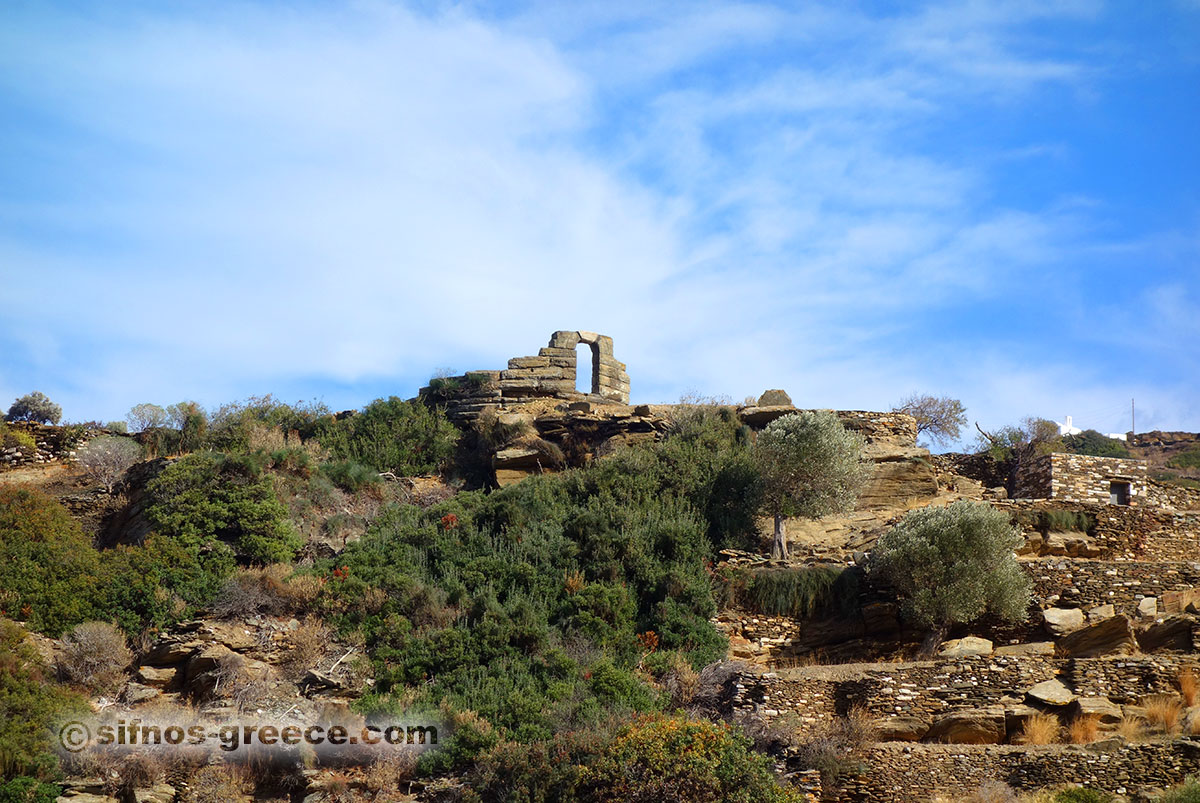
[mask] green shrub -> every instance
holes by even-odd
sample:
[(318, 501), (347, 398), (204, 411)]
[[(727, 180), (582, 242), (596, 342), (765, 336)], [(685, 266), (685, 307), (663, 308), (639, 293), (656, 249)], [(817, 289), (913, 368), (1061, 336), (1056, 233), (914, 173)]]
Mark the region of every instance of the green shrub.
[(399, 476), (412, 476), (436, 472), (453, 453), (459, 433), (439, 409), (429, 407), (418, 401), (405, 401), (394, 396), (387, 399), (378, 399), (367, 405), (361, 413), (336, 420), (331, 418), (323, 419), (317, 433), (319, 443), (330, 451), (335, 460), (359, 462), (381, 472), (391, 472)]
[(734, 600), (747, 609), (764, 614), (806, 618), (822, 614), (849, 613), (857, 606), (860, 572), (856, 569), (824, 565), (820, 566), (750, 571), (740, 570), (727, 575), (727, 582), (731, 585)]
[(233, 453), (249, 451), (252, 434), (256, 429), (275, 429), (284, 434), (295, 431), (303, 441), (315, 437), (320, 427), (332, 420), (328, 407), (319, 402), (298, 402), (292, 405), (277, 401), (271, 394), (249, 398), (243, 402), (235, 402), (223, 405), (213, 414), (208, 436), (208, 443), (217, 450)]
[(803, 800), (798, 790), (778, 784), (774, 778), (770, 758), (754, 753), (747, 738), (727, 725), (678, 717), (648, 717), (635, 720), (618, 732), (594, 762), (583, 769), (580, 800), (603, 802), (687, 803), (737, 801), (748, 803)]
[(1032, 582), (1017, 562), (1013, 550), (1023, 540), (1004, 514), (986, 504), (961, 501), (946, 507), (929, 507), (912, 511), (880, 538), (872, 554), (872, 564), (904, 597), (904, 611), (918, 624), (943, 629), (954, 623), (968, 623), (990, 611), (1008, 620), (1021, 620), (1027, 614)]
[(18, 777), (8, 781), (0, 783), (0, 803), (55, 803), (61, 792), (61, 787), (35, 778), (27, 777)]
[(1128, 458), (1130, 454), (1127, 445), (1119, 439), (1110, 438), (1094, 430), (1088, 429), (1079, 434), (1066, 436), (1062, 438), (1065, 451), (1076, 454), (1105, 457)]
[[(88, 710), (83, 699), (52, 682), (41, 658), (20, 627), (5, 619), (0, 619), (0, 777), (10, 779), (22, 776), (44, 779), (54, 776), (58, 760), (52, 751), (52, 727), (59, 717)], [(33, 784), (19, 784), (15, 787), (3, 787), (5, 791), (14, 794), (20, 789), (39, 791)]]
[(1096, 525), (1094, 518), (1088, 513), (1081, 511), (1049, 510), (1039, 512), (1039, 523), (1042, 529), (1053, 532), (1086, 532)]
[(7, 449), (14, 448), (20, 449), (24, 456), (32, 456), (37, 450), (36, 440), (29, 433), (22, 430), (11, 428), (0, 424), (0, 446)]
[(200, 453), (182, 458), (166, 468), (147, 486), (148, 504), (145, 514), (159, 534), (181, 539), (189, 547), (198, 548), (216, 539), (232, 545), (240, 557), (251, 562), (264, 563), (284, 562), (291, 559), (303, 543), (287, 520), (287, 511), (276, 496), (270, 476), (262, 470), (263, 456), (229, 456), (218, 453)]
[(1183, 469), (1200, 469), (1200, 446), (1193, 445), (1174, 455), (1167, 461), (1167, 465), (1174, 468)]
[(1200, 803), (1200, 781), (1195, 778), (1189, 777), (1185, 782), (1167, 791), (1157, 799), (1157, 803)]
[(351, 461), (324, 463), (320, 468), (320, 473), (337, 487), (350, 494), (355, 494), (367, 485), (379, 485), (382, 481), (378, 471), (363, 464)]
[(91, 542), (65, 508), (54, 499), (38, 491), (19, 487), (0, 487), (0, 615), (26, 619), (32, 629), (56, 637), (66, 629), (80, 622), (95, 618), (96, 579), (99, 569), (99, 557)]

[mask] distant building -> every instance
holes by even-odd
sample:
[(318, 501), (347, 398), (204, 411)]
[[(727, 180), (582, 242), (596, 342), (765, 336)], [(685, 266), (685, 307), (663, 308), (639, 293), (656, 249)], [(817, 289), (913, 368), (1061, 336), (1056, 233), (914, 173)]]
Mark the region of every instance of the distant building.
[[(1077, 435), (1082, 434), (1083, 430), (1073, 425), (1073, 417), (1069, 415), (1065, 417), (1065, 422), (1054, 422), (1059, 429), (1059, 436)], [(1122, 441), (1127, 441), (1127, 433), (1102, 433), (1105, 437)]]

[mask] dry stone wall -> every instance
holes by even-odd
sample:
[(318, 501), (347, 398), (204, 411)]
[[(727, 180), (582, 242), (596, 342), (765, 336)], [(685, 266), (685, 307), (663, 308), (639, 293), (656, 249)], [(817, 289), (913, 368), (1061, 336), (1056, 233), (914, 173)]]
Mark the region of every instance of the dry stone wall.
[(1131, 507), (1145, 504), (1147, 484), (1147, 465), (1145, 461), (1128, 458), (1099, 457), (1064, 453), (1053, 453), (1039, 458), (1019, 478), (1016, 496), (1023, 498), (1044, 498), (1067, 502), (1084, 502), (1107, 504), (1110, 500), (1110, 482), (1129, 482), (1131, 493), (1128, 502)]
[(997, 780), (1024, 791), (1073, 783), (1129, 796), (1135, 800), (1146, 800), (1145, 795), (1178, 784), (1188, 776), (1200, 773), (1200, 743), (1181, 740), (1168, 743), (1103, 743), (1086, 747), (1018, 747), (998, 745), (881, 745), (870, 750), (864, 761), (865, 773), (847, 780), (840, 791), (828, 794), (825, 799), (863, 803), (910, 803), (929, 799), (934, 792), (968, 794), (978, 789), (985, 780)]
[[(630, 383), (625, 364), (614, 358), (612, 337), (589, 331), (556, 331), (537, 355), (510, 358), (506, 369), (498, 371), (474, 371), (442, 381), (441, 386), (450, 390), (434, 389), (433, 385), (421, 389), (421, 397), (435, 396), (446, 405), (448, 416), (457, 421), (475, 420), (485, 408), (510, 406), (550, 398), (571, 401), (593, 400), (628, 405), (630, 397)], [(577, 391), (577, 348), (580, 344), (587, 345), (592, 354), (589, 394)]]

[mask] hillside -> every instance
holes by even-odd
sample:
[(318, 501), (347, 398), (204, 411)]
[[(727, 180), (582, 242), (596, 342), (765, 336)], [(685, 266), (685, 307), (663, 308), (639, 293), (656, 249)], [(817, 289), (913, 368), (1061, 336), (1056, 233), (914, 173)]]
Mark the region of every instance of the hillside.
[[(97, 429), (11, 425), (30, 434), (36, 454), (7, 452), (0, 476), (0, 576), (4, 663), (11, 668), (3, 733), (6, 785), (81, 803), (127, 800), (847, 800), (1075, 800), (1063, 789), (1086, 786), (1100, 799), (1148, 800), (1200, 772), (1200, 491), (1134, 478), (1133, 505), (1111, 505), (1051, 498), (1008, 499), (986, 457), (933, 456), (916, 445), (916, 423), (907, 415), (861, 411), (800, 412), (778, 391), (753, 404), (629, 405), (627, 400), (554, 388), (534, 396), (526, 379), (464, 415), (455, 398), (488, 396), (498, 375), (441, 385), (413, 400), (379, 400), (352, 414), (257, 399), (227, 406), (191, 431), (150, 428), (131, 436)], [(1014, 614), (990, 596), (978, 611), (932, 628), (920, 615), (919, 595), (880, 561), (897, 534), (931, 511), (982, 517), (1014, 544), (999, 551), (1027, 593)], [(69, 712), (78, 721), (220, 729), (233, 722), (299, 733), (317, 723), (354, 733), (395, 722), (439, 729), (437, 748), (417, 742), (397, 750), (314, 746), (64, 751), (18, 721), (59, 721)], [(865, 473), (849, 507), (826, 516), (784, 518), (788, 556), (773, 558), (760, 445), (779, 424), (802, 419), (845, 432)], [(106, 489), (87, 457), (115, 440), (137, 444), (137, 456)], [(1133, 445), (1170, 461), (1189, 441), (1177, 435)], [(972, 571), (965, 542), (942, 558)], [(1117, 465), (1087, 457), (1086, 472)]]

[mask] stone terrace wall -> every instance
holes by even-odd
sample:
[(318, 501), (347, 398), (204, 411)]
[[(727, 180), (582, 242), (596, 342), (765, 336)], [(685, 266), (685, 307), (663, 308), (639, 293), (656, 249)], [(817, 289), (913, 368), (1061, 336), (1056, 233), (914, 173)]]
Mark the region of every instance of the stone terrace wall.
[(1057, 510), (1086, 512), (1095, 519), (1096, 525), (1089, 533), (1099, 548), (1098, 558), (1108, 560), (1138, 560), (1168, 562), (1200, 560), (1200, 513), (1152, 508), (1136, 508), (1106, 504), (1082, 503), (1063, 503), (1050, 500), (998, 500), (990, 503), (999, 508), (1012, 511), (1034, 511)]
[(1071, 783), (1123, 794), (1143, 793), (1173, 786), (1200, 772), (1200, 744), (1181, 740), (1170, 743), (1136, 743), (1087, 748), (1073, 747), (948, 746), (928, 745), (881, 745), (871, 750), (865, 761), (867, 769), (861, 776), (847, 780), (840, 793), (829, 793), (825, 799), (867, 803), (925, 803), (934, 792), (972, 793), (984, 780), (1000, 780), (1017, 789), (1031, 790)]
[(1038, 458), (1020, 478), (1017, 496), (1024, 498), (1045, 498), (1069, 502), (1087, 502), (1108, 504), (1110, 496), (1110, 481), (1129, 481), (1132, 489), (1130, 506), (1145, 505), (1147, 480), (1147, 463), (1141, 460), (1060, 453), (1055, 453)]
[(77, 451), (91, 439), (98, 436), (113, 433), (100, 429), (90, 429), (81, 432), (77, 427), (72, 426), (68, 427), (21, 422), (6, 423), (9, 429), (27, 433), (32, 437), (36, 445), (36, 449), (31, 451), (13, 447), (6, 449), (0, 448), (0, 471), (32, 465), (47, 464), (73, 460)]
[(1002, 705), (1005, 698), (1020, 698), (1032, 685), (1057, 678), (1079, 697), (1107, 697), (1116, 703), (1137, 705), (1146, 695), (1176, 693), (1176, 680), (1182, 667), (1200, 668), (1200, 659), (1195, 655), (1160, 655), (1112, 658), (1059, 659), (1036, 656), (983, 656), (914, 663), (833, 665), (795, 668), (765, 673), (745, 672), (735, 678), (731, 707), (736, 711), (752, 712), (768, 720), (788, 712), (809, 723), (828, 721), (859, 705), (879, 719), (915, 718), (926, 722), (951, 711)]
[[(1112, 604), (1116, 612), (1136, 619), (1138, 603), (1145, 597), (1159, 598), (1159, 610), (1163, 610), (1162, 599), (1165, 592), (1184, 591), (1200, 586), (1200, 562), (1121, 562), (1046, 558), (1022, 563), (1034, 582), (1033, 595), (1040, 607), (1077, 607), (1086, 610), (1102, 604)], [(1192, 555), (1200, 561), (1200, 552)]]

